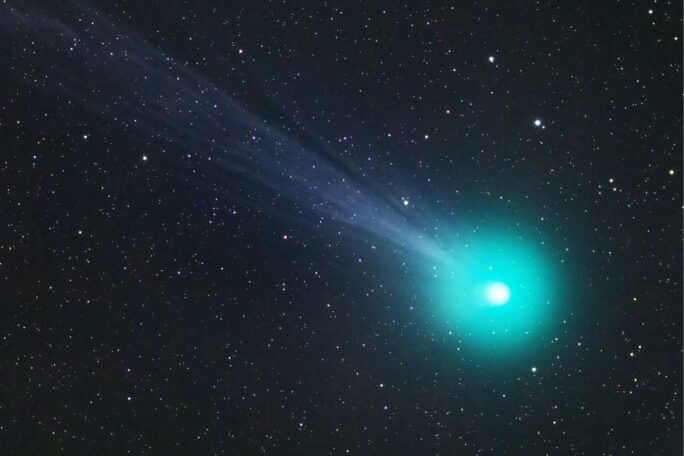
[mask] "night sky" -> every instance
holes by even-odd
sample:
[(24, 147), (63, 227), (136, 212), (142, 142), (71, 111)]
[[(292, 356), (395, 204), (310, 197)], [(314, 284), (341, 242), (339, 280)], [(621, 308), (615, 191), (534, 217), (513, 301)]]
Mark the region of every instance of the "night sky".
[(26, 2), (7, 0), (0, 7), (0, 453), (10, 455), (347, 455), (682, 455), (682, 8), (674, 1), (537, 2), (177, 1)]

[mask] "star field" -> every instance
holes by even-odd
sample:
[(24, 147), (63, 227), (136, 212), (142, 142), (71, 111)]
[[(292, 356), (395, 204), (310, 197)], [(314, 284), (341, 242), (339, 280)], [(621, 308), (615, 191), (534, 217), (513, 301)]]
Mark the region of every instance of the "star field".
[(0, 303), (0, 453), (9, 455), (96, 454), (446, 455), (682, 455), (682, 5), (676, 2), (284, 2), (109, 1), (74, 3), (8, 0), (0, 5)]

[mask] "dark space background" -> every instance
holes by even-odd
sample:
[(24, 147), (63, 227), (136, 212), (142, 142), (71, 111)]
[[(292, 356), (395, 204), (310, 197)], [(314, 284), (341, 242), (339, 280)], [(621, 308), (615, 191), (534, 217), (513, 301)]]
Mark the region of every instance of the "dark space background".
[[(0, 9), (0, 454), (301, 454), (682, 455), (682, 11), (680, 2), (287, 2), (283, 1), (215, 2), (165, 1), (75, 3), (5, 2)], [(484, 226), (516, 220), (549, 241), (565, 265), (566, 321), (533, 352), (497, 367), (466, 350), (456, 350), (435, 324), (408, 252), (362, 231), (326, 219), (243, 176), (215, 171), (201, 151), (92, 114), (85, 99), (71, 99), (50, 89), (60, 72), (56, 42), (31, 33), (8, 12), (11, 7), (36, 12), (78, 29), (93, 7), (105, 18), (149, 41), (155, 48), (206, 78), (251, 112), (303, 141), (312, 137), (330, 147), (356, 174), (389, 195), (410, 200), (410, 207)], [(81, 78), (96, 86), (99, 82), (85, 70)], [(84, 51), (95, 54), (99, 37)], [(134, 88), (137, 79), (119, 83)]]

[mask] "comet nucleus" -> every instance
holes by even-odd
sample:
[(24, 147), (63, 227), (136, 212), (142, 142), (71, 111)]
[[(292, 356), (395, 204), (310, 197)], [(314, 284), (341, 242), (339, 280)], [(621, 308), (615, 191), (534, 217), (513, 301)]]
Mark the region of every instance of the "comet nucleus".
[(493, 350), (508, 355), (524, 353), (523, 348), (537, 346), (553, 325), (553, 311), (556, 306), (557, 290), (553, 264), (540, 246), (531, 243), (521, 236), (513, 236), (508, 233), (479, 233), (466, 237), (462, 236), (447, 249), (447, 259), (433, 268), (433, 280), (429, 293), (435, 301), (436, 316), (439, 324), (444, 325), (449, 335), (458, 337), (457, 342), (488, 353)]

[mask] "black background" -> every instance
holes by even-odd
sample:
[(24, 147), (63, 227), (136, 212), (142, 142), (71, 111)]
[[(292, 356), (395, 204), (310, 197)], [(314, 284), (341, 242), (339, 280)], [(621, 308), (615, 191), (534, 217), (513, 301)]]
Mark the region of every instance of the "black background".
[[(566, 270), (566, 321), (530, 355), (494, 368), (466, 350), (456, 350), (431, 322), (431, 310), (418, 289), (410, 253), (330, 220), (321, 225), (305, 203), (287, 200), (243, 177), (219, 172), (201, 159), (204, 153), (91, 114), (84, 99), (69, 103), (49, 89), (60, 74), (60, 64), (42, 65), (58, 44), (29, 32), (3, 8), (0, 72), (0, 301), (0, 449), (3, 454), (608, 454), (682, 454), (681, 5), (677, 2), (413, 2), (106, 2), (98, 2), (99, 14), (149, 40), (158, 49), (202, 75), (254, 113), (298, 138), (316, 136), (371, 184), (418, 207), (484, 227), (515, 219), (549, 241)], [(17, 7), (49, 16), (77, 29), (89, 8), (76, 4), (16, 3)], [(96, 40), (81, 52), (97, 53)]]

